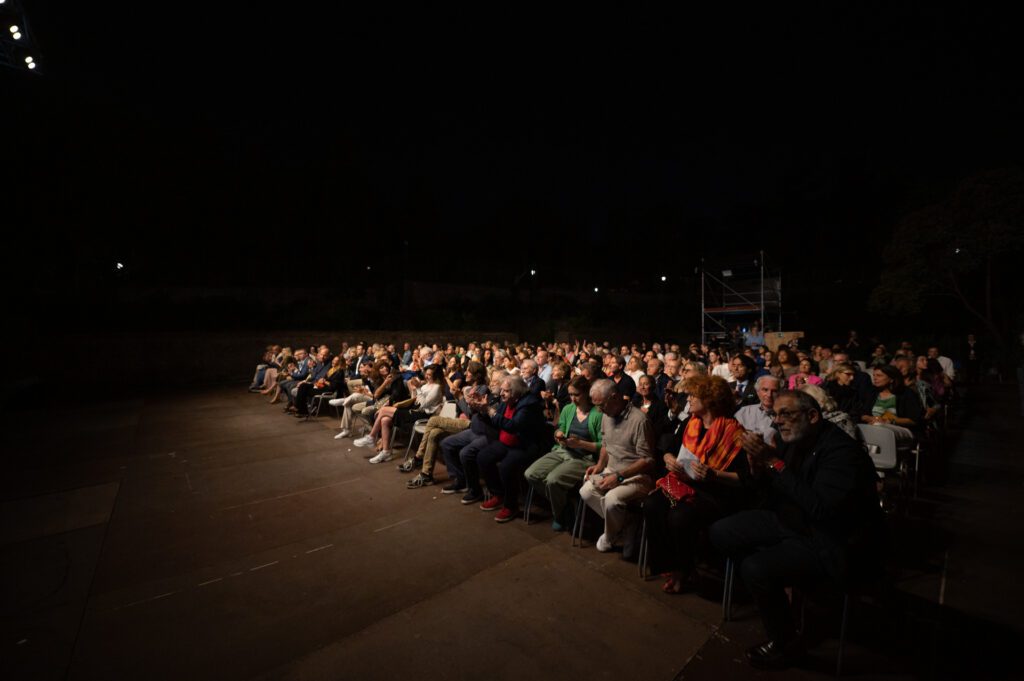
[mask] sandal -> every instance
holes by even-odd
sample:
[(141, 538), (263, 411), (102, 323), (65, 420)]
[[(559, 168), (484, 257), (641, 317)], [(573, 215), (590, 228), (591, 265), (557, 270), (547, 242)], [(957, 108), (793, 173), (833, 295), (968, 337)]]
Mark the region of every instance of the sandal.
[(406, 485), (408, 489), (413, 489), (435, 484), (432, 476), (421, 473), (418, 476), (408, 481)]
[(399, 471), (405, 473), (411, 472), (417, 468), (422, 467), (422, 460), (417, 459), (413, 458), (414, 459), (407, 459), (397, 466)]

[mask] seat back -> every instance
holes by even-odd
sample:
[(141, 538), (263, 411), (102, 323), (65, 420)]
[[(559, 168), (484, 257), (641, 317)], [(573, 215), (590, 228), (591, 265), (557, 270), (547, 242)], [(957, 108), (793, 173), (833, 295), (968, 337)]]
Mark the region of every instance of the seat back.
[(440, 416), (447, 418), (453, 418), (453, 419), (457, 417), (457, 409), (456, 402), (452, 401), (446, 401), (443, 405), (439, 413)]
[(897, 451), (895, 434), (890, 430), (886, 428), (864, 424), (858, 424), (857, 429), (861, 441), (867, 445), (869, 454), (872, 459), (877, 470), (891, 470), (897, 467)]

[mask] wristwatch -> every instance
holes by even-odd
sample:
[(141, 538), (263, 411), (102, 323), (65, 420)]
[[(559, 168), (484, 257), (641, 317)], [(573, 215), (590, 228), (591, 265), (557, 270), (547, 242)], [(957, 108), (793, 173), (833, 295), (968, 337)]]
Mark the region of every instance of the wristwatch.
[(617, 475), (617, 481), (620, 485), (621, 484), (625, 481), (625, 478), (621, 475)]

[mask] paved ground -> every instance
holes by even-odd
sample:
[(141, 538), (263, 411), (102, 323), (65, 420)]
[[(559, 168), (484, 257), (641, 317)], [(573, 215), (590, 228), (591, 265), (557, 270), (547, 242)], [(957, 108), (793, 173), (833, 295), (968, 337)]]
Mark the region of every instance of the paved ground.
[[(657, 580), (640, 581), (635, 566), (589, 548), (575, 549), (546, 523), (497, 525), (488, 514), (441, 495), (438, 487), (407, 491), (393, 465), (370, 466), (365, 451), (332, 439), (334, 421), (298, 422), (254, 395), (235, 390), (210, 390), (129, 402), (6, 414), (2, 434), (4, 459), (0, 490), (1, 678), (127, 679), (548, 678), (710, 678), (754, 676), (738, 659), (760, 633), (750, 606), (738, 605), (737, 620), (721, 627), (716, 580), (709, 576), (705, 595), (664, 596)], [(1000, 392), (987, 392), (956, 438), (947, 471), (935, 465), (920, 497), (895, 512), (894, 590), (856, 607), (846, 668), (852, 675), (949, 677), (1013, 675), (1012, 656), (1000, 653), (1020, 644), (1018, 605), (1024, 600), (1016, 569), (1021, 555), (1021, 422), (989, 413), (1006, 403)], [(836, 612), (814, 604), (808, 610), (811, 634), (822, 642), (806, 667), (790, 674), (822, 679), (834, 664)]]

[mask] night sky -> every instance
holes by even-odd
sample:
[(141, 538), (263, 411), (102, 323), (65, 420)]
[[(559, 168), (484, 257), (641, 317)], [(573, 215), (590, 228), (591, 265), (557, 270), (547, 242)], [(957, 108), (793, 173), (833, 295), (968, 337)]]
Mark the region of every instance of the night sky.
[(481, 10), (427, 9), (376, 13), (255, 3), (61, 3), (25, 2), (40, 57), (39, 73), (0, 72), (5, 146), (4, 223), (19, 259), (5, 275), (62, 285), (102, 280), (120, 260), (132, 285), (234, 286), (343, 284), (361, 262), (379, 269), (410, 268), (425, 278), (503, 283), (534, 266), (547, 283), (652, 281), (664, 272), (690, 272), (699, 259), (764, 250), (795, 287), (819, 283), (806, 264), (825, 262), (836, 289), (864, 299), (877, 274), (877, 253), (900, 216), (947, 193), (959, 179), (981, 170), (1021, 163), (1024, 106), (1017, 21), (973, 5), (938, 10), (898, 3), (790, 10), (780, 7), (654, 12), (511, 6)]

